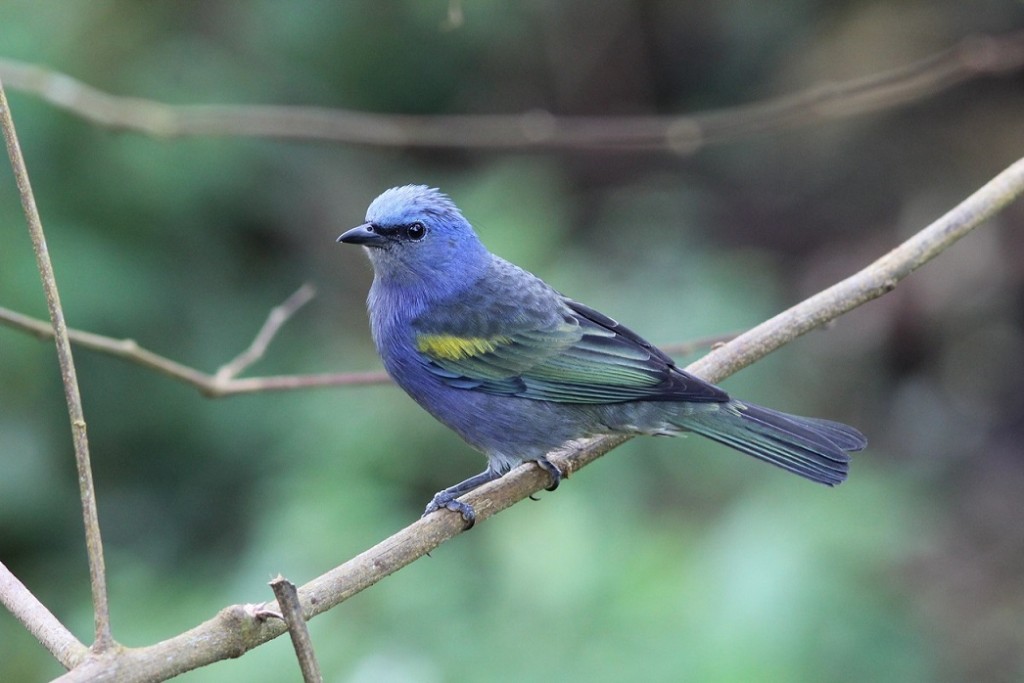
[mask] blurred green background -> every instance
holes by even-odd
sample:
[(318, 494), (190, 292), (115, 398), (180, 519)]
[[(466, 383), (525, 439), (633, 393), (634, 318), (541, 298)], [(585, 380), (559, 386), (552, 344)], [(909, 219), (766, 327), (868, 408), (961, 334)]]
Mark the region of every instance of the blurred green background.
[[(1024, 207), (1020, 201), (892, 292), (727, 380), (725, 388), (758, 403), (857, 424), (871, 439), (845, 486), (830, 491), (697, 439), (635, 439), (535, 503), (520, 504), (314, 621), (310, 622), (327, 681), (1023, 681), (1024, 654)], [(320, 294), (288, 324), (250, 375), (376, 369), (363, 306), (371, 272), (361, 252), (333, 244), (380, 191), (396, 184), (427, 183), (449, 192), (491, 248), (663, 345), (751, 326), (866, 264), (938, 216), (1024, 153), (1024, 77), (1020, 73), (970, 82), (908, 106), (707, 148), (690, 157), (663, 152), (494, 152), (388, 148), (242, 138), (157, 139), (97, 127), (22, 92), (9, 92), (71, 326), (137, 342), (188, 365), (211, 372), (247, 346), (269, 310), (308, 280)], [(56, 68), (105, 91), (180, 104), (300, 104), (394, 113), (682, 114), (730, 107), (907, 64), (977, 33), (1001, 34), (1024, 27), (1024, 5), (1012, 0), (704, 2), (580, 0), (561, 2), (169, 2), (8, 0), (0, 24), (0, 56)], [(79, 349), (76, 358), (90, 432), (116, 639), (135, 647), (176, 635), (232, 603), (267, 600), (266, 582), (280, 571), (300, 585), (413, 521), (433, 492), (482, 469), (483, 460), (391, 386), (325, 389), (209, 400), (185, 385), (113, 358)], [(53, 345), (0, 325), (0, 558), (86, 643), (93, 624), (70, 435)], [(45, 306), (10, 170), (0, 169), (0, 305), (45, 319)], [(289, 642), (280, 639), (242, 657), (185, 675), (184, 681), (299, 680)], [(0, 614), (0, 681), (39, 681), (62, 670), (8, 614)]]

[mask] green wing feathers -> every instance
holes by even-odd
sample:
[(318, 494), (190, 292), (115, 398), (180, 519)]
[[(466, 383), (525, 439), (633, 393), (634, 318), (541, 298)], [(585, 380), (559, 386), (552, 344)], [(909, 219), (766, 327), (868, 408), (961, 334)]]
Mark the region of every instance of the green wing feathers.
[(422, 360), (449, 385), (459, 388), (554, 402), (594, 404), (636, 401), (725, 401), (729, 397), (719, 389), (679, 370), (668, 356), (613, 320), (576, 302), (560, 298), (561, 315), (555, 318), (523, 315), (507, 329), (476, 335), (463, 331), (445, 330), (435, 324), (417, 335), (415, 343)]

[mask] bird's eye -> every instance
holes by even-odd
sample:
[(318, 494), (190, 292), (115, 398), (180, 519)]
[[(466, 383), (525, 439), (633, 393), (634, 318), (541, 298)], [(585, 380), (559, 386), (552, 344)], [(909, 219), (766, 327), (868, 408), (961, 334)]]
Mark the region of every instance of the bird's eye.
[(407, 234), (410, 239), (417, 241), (423, 239), (427, 231), (426, 227), (419, 221), (408, 226), (407, 230)]

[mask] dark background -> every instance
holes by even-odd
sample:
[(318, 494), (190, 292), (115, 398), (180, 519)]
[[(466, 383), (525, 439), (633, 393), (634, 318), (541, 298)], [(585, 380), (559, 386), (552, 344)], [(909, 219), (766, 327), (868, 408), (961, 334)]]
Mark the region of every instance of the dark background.
[[(579, 680), (594, 681), (1013, 681), (1024, 677), (1024, 364), (1024, 207), (1018, 202), (888, 294), (727, 380), (726, 389), (753, 402), (857, 424), (870, 438), (846, 485), (820, 488), (696, 438), (634, 440), (535, 503), (520, 504), (310, 624), (327, 681)], [(450, 193), (491, 249), (662, 344), (744, 329), (859, 269), (951, 208), (1024, 152), (1024, 77), (1019, 73), (975, 80), (905, 106), (712, 146), (688, 156), (669, 152), (416, 150), (232, 137), (161, 139), (97, 127), (22, 92), (8, 92), (71, 326), (138, 343), (210, 372), (247, 346), (269, 310), (307, 280), (321, 293), (286, 326), (252, 375), (378, 369), (363, 306), (371, 271), (360, 251), (333, 244), (381, 190), (397, 184), (426, 183)], [(1009, 0), (914, 2), (621, 2), (466, 2), (454, 23), (447, 2), (46, 2), (5, 2), (0, 56), (49, 66), (106, 91), (178, 104), (299, 104), (393, 113), (685, 114), (727, 108), (908, 64), (979, 32), (1000, 35), (1024, 27), (1024, 5)], [(302, 584), (414, 520), (433, 492), (482, 469), (483, 460), (391, 386), (325, 389), (208, 400), (188, 386), (116, 359), (79, 349), (76, 356), (90, 434), (116, 639), (139, 646), (178, 634), (232, 603), (266, 600), (266, 582), (279, 572)], [(0, 326), (0, 558), (86, 642), (92, 620), (71, 440), (52, 344)], [(0, 305), (45, 319), (45, 306), (10, 170), (0, 176)], [(287, 638), (183, 677), (187, 681), (298, 679)], [(9, 615), (0, 615), (0, 680), (46, 680), (62, 670)]]

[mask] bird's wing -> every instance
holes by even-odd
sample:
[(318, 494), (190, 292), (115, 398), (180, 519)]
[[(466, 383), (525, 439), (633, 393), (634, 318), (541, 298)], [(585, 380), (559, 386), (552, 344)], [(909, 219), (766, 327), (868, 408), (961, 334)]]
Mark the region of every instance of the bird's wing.
[(610, 403), (634, 401), (682, 401), (719, 402), (729, 400), (726, 392), (678, 369), (668, 356), (628, 329), (596, 311), (547, 289), (551, 296), (524, 288), (526, 292), (506, 293), (500, 298), (476, 292), (470, 301), (460, 300), (432, 310), (430, 318), (416, 321), (416, 349), (428, 369), (452, 387), (561, 403)]

